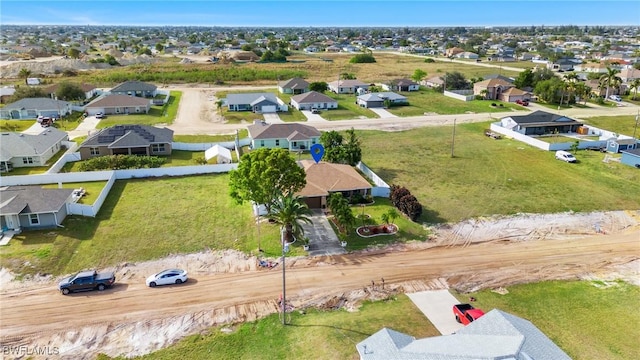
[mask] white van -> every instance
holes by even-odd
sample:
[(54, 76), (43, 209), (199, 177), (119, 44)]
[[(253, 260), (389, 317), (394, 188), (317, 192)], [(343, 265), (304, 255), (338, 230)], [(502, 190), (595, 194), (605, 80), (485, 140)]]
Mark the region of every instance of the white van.
[(574, 155), (569, 152), (560, 150), (555, 152), (555, 157), (557, 160), (561, 160), (569, 163), (573, 163), (577, 162), (577, 160)]

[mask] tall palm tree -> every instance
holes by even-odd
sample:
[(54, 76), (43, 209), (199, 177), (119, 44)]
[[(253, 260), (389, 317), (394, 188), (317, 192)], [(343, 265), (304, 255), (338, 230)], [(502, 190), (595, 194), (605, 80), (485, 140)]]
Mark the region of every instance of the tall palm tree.
[(633, 100), (636, 100), (637, 94), (640, 87), (640, 78), (637, 78), (630, 82), (630, 89), (633, 89), (634, 91)]
[(606, 89), (605, 99), (608, 100), (611, 86), (621, 82), (621, 78), (616, 75), (621, 72), (620, 71), (620, 70), (609, 67), (607, 67), (607, 73), (603, 74), (600, 78), (601, 82), (605, 83), (606, 84), (607, 90)]
[(578, 75), (575, 73), (569, 73), (564, 76), (564, 79), (566, 83), (566, 87), (568, 94), (567, 105), (569, 105), (571, 98), (574, 93), (576, 89), (576, 85), (579, 79)]
[(26, 68), (21, 68), (21, 70), (19, 72), (19, 76), (20, 78), (24, 78), (25, 82), (25, 84), (28, 84), (28, 80), (27, 80), (30, 75), (31, 75), (31, 71)]
[(281, 225), (284, 229), (284, 239), (285, 243), (290, 243), (304, 235), (304, 230), (301, 223), (306, 223), (311, 224), (312, 222), (309, 217), (312, 213), (301, 197), (290, 192), (286, 194), (279, 194), (270, 209), (267, 218), (277, 224)]

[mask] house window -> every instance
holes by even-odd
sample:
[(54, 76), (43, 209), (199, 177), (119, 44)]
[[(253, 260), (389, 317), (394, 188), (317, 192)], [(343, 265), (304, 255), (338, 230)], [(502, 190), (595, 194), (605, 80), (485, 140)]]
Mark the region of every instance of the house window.
[(98, 147), (91, 147), (90, 150), (90, 155), (94, 156), (96, 155), (100, 155), (100, 151)]
[[(278, 139), (275, 140), (275, 145), (278, 146), (280, 146), (280, 140)], [(294, 145), (295, 147), (295, 143), (294, 141)]]
[(152, 152), (165, 152), (165, 144), (152, 144)]
[(260, 143), (260, 147), (264, 147), (264, 140), (261, 140)]
[(293, 147), (297, 147), (298, 146), (296, 141), (295, 141), (292, 143)]
[(312, 144), (316, 144), (316, 140), (314, 139), (312, 139)]
[(23, 164), (33, 164), (34, 162), (32, 157), (23, 157)]
[(40, 225), (39, 218), (38, 214), (30, 214), (29, 217), (31, 226), (32, 225)]

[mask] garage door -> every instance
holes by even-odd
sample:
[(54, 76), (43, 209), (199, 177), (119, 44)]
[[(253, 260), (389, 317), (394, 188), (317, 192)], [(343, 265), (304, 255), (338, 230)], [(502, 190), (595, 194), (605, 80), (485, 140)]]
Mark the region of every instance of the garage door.
[(305, 201), (307, 205), (310, 209), (314, 209), (321, 208), (321, 197), (312, 197), (308, 198), (305, 198)]
[(261, 111), (264, 113), (275, 113), (276, 111), (276, 106), (274, 105), (269, 105), (265, 106), (262, 106)]

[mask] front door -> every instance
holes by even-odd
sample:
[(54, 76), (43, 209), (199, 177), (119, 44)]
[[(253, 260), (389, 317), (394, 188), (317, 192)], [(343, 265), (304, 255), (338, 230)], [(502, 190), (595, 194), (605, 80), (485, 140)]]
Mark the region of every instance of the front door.
[(18, 229), (20, 226), (19, 222), (16, 215), (6, 215), (5, 218), (6, 225), (8, 229)]

